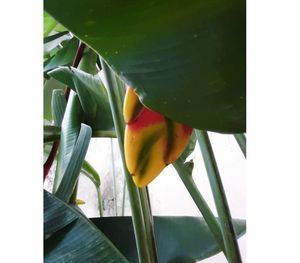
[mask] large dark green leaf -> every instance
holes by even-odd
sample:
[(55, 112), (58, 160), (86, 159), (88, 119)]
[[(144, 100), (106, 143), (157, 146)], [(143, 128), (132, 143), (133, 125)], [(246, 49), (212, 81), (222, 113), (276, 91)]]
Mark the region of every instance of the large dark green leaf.
[(128, 262), (118, 250), (102, 232), (84, 216), (74, 208), (68, 205), (44, 190), (44, 232), (46, 239), (44, 245), (44, 249), (45, 263), (52, 263), (70, 262), (74, 263), (95, 262)]
[[(214, 239), (203, 218), (191, 217), (184, 216), (180, 217), (162, 217), (154, 216), (154, 223), (159, 259), (159, 262), (170, 263), (191, 263), (197, 260), (201, 260), (220, 252), (220, 249)], [(137, 257), (131, 217), (106, 217), (104, 218), (93, 218), (91, 219), (96, 225), (119, 249), (128, 259), (132, 263), (138, 262)], [(240, 237), (246, 232), (246, 224), (245, 220), (241, 220), (235, 219), (234, 223), (236, 231), (238, 237)]]
[[(228, 1), (218, 0), (205, 1), (193, 0), (186, 2), (178, 0), (152, 1), (144, 0), (132, 0), (125, 3), (121, 0), (102, 1), (94, 0), (76, 1), (70, 0), (45, 0), (45, 10), (77, 36), (100, 54), (120, 77), (129, 85), (134, 87), (145, 105), (173, 119), (199, 129), (230, 133), (236, 133), (245, 132), (246, 114), (246, 43), (246, 17), (244, 0), (232, 0)], [(61, 9), (62, 4), (66, 7)]]
[(111, 110), (109, 105), (107, 92), (98, 74), (94, 75), (90, 74), (78, 69), (71, 67), (60, 67), (48, 73), (51, 76), (61, 82), (67, 85), (75, 91), (77, 92), (82, 107), (85, 114), (85, 122), (91, 126), (95, 131), (99, 130), (104, 131), (113, 131), (114, 129)]

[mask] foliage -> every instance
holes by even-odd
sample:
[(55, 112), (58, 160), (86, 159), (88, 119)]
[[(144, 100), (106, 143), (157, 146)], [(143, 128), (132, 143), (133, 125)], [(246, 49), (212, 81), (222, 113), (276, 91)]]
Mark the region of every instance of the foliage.
[[(239, 133), (234, 135), (245, 157), (246, 155), (245, 118), (245, 1), (232, 0), (230, 4), (217, 0), (208, 2), (192, 0), (187, 4), (178, 0), (156, 1), (131, 1), (125, 5), (121, 0), (108, 1), (102, 0), (71, 1), (45, 0), (44, 25), (44, 140), (47, 159), (44, 165), (44, 177), (47, 177), (49, 169), (56, 159), (54, 183), (52, 193), (44, 192), (44, 228), (45, 262), (193, 262), (204, 259), (222, 251), (230, 263), (241, 262), (236, 239), (245, 233), (246, 225), (244, 220), (232, 219), (212, 149), (205, 131), (216, 131), (224, 133)], [(144, 105), (170, 119), (195, 128), (188, 145), (177, 161), (173, 164), (203, 217), (153, 217), (147, 187), (139, 188), (135, 186), (125, 164), (124, 149), (124, 123), (122, 111), (126, 85), (132, 86)], [(131, 208), (132, 217), (119, 217), (88, 219), (75, 204), (79, 173), (83, 173), (92, 181), (97, 190), (100, 215), (102, 215), (100, 184), (100, 175), (85, 159), (91, 137), (117, 137), (120, 149)], [(216, 218), (192, 179), (193, 163), (186, 160), (196, 147), (197, 139), (202, 151), (218, 213)]]

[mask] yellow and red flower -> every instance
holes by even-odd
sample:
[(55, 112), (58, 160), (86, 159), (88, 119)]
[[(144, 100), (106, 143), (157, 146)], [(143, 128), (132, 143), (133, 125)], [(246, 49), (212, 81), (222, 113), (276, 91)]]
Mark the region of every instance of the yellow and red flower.
[(124, 117), (126, 124), (124, 143), (126, 164), (129, 171), (132, 176), (135, 183), (138, 187), (143, 187), (149, 184), (153, 179), (157, 177), (164, 168), (169, 164), (177, 160), (186, 146), (192, 133), (192, 128), (188, 127), (183, 124), (171, 120), (157, 112), (151, 110), (143, 106), (134, 90), (128, 86), (124, 103)]

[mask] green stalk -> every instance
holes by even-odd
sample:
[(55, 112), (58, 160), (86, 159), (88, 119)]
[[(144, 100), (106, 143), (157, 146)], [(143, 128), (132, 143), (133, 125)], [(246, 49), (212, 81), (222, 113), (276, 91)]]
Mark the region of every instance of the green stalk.
[(116, 138), (116, 132), (114, 131), (105, 131), (99, 130), (97, 131), (98, 130), (92, 132), (92, 137), (103, 137), (108, 138), (106, 137), (111, 138)]
[(207, 132), (203, 131), (196, 130), (196, 134), (200, 147), (204, 161), (208, 176), (213, 195), (219, 218), (226, 253), (229, 263), (240, 263), (242, 262), (237, 240), (236, 237), (233, 226), (230, 212), (222, 182), (214, 155)]
[(76, 201), (78, 189), (78, 180), (75, 185), (75, 187), (69, 201), (70, 204), (76, 204)]
[(112, 168), (113, 180), (114, 196), (114, 205), (115, 215), (118, 216), (117, 207), (117, 193), (116, 180), (115, 165), (114, 156), (113, 147), (113, 143), (112, 139), (110, 139), (111, 151)]
[(103, 212), (102, 199), (100, 187), (100, 184), (98, 184), (92, 175), (91, 175), (87, 172), (83, 170), (81, 170), (81, 173), (91, 180), (91, 181), (94, 185), (96, 189), (97, 194), (98, 206), (99, 213), (100, 217), (103, 217)]
[(124, 178), (123, 191), (122, 201), (122, 205), (121, 216), (124, 216), (125, 206), (126, 189), (126, 178)]
[[(154, 244), (156, 243), (154, 229), (154, 223), (151, 209), (150, 200), (148, 192), (148, 187), (143, 187), (145, 188), (138, 188), (139, 192), (141, 204), (142, 211), (144, 219), (145, 224), (145, 228), (147, 235), (149, 245), (150, 244)], [(154, 262), (158, 263), (157, 250), (156, 246), (153, 247), (154, 253), (151, 254), (152, 257), (151, 262)]]
[(100, 186), (98, 187), (96, 186), (97, 197), (98, 201), (98, 208), (100, 217), (103, 217), (103, 213), (102, 198), (101, 193)]
[(219, 223), (217, 221), (213, 213), (209, 207), (205, 200), (199, 191), (192, 177), (186, 170), (181, 159), (180, 159), (176, 161), (173, 165), (185, 186), (195, 203), (201, 213), (207, 224), (209, 228), (214, 236), (220, 247), (224, 252), (225, 256), (226, 254), (225, 249)]
[(234, 136), (240, 148), (243, 153), (243, 154), (246, 159), (246, 137), (245, 135), (241, 133), (242, 134), (234, 134)]
[(148, 239), (147, 234), (145, 227), (143, 214), (141, 213), (142, 209), (138, 190), (133, 181), (129, 172), (126, 167), (124, 151), (124, 135), (125, 125), (122, 114), (122, 105), (120, 102), (114, 76), (112, 74), (110, 69), (105, 62), (101, 58), (101, 65), (108, 84), (107, 87), (110, 105), (113, 117), (114, 124), (116, 131), (118, 139), (120, 150), (127, 186), (131, 208), (133, 224), (136, 242), (139, 261), (141, 263), (151, 263), (154, 261), (151, 261), (155, 252), (153, 249), (154, 246), (148, 243)]

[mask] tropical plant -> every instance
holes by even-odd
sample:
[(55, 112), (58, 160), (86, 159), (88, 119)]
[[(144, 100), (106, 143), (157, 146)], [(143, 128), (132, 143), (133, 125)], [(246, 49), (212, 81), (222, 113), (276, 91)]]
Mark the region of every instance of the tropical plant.
[[(82, 1), (59, 0), (45, 0), (44, 29), (44, 179), (48, 177), (50, 169), (56, 163), (52, 191), (44, 191), (44, 230), (45, 262), (193, 262), (207, 258), (222, 251), (230, 263), (242, 262), (237, 240), (246, 230), (245, 220), (232, 219), (222, 182), (207, 131), (233, 134), (246, 158), (246, 140), (245, 42), (245, 2), (234, 0), (227, 2), (217, 0), (208, 2), (192, 0), (185, 3), (177, 0), (155, 1), (86, 0)], [(85, 159), (91, 137), (117, 138), (123, 165), (124, 177), (131, 207), (131, 216), (103, 217), (100, 187), (101, 179), (98, 172)], [(171, 162), (197, 207), (202, 217), (157, 217), (152, 215), (147, 185)], [(197, 143), (200, 147), (217, 210), (216, 218), (192, 178), (193, 164), (187, 160)], [(88, 219), (78, 206), (77, 191), (79, 174), (83, 174), (89, 178), (97, 190), (100, 218)], [(142, 123), (139, 129), (133, 129), (132, 121)], [(167, 143), (161, 148), (160, 140)], [(124, 95), (132, 90), (134, 95)]]

